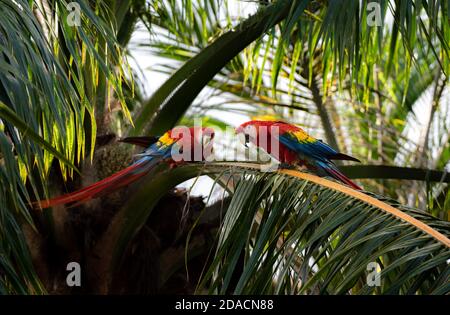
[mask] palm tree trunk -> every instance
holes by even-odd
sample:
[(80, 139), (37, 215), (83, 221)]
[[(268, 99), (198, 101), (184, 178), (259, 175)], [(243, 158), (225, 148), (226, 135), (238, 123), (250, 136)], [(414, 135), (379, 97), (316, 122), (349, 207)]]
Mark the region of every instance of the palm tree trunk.
[(431, 126), (433, 122), (435, 114), (439, 106), (440, 100), (447, 82), (447, 77), (442, 78), (442, 74), (439, 70), (436, 75), (435, 85), (430, 113), (425, 133), (422, 139), (422, 144), (421, 149), (419, 149), (420, 154), (419, 155), (418, 166), (423, 167), (427, 166), (428, 162), (428, 155), (429, 141), (431, 129)]

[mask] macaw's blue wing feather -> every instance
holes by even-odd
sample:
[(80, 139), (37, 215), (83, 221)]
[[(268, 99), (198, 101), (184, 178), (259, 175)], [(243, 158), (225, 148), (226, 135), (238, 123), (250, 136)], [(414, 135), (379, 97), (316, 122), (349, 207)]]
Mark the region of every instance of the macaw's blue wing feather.
[(287, 147), (292, 150), (303, 155), (320, 160), (349, 160), (353, 161), (360, 162), (359, 160), (355, 158), (345, 154), (338, 152), (327, 144), (310, 136), (298, 135), (292, 132), (286, 132), (279, 137), (279, 141)]
[(359, 161), (356, 159), (338, 152), (323, 142), (313, 138), (304, 133), (303, 134), (299, 133), (286, 132), (279, 137), (279, 141), (286, 147), (307, 158), (311, 164), (315, 165), (317, 173), (321, 176), (327, 175), (348, 185), (357, 190), (362, 190), (359, 186), (354, 183), (342, 173), (339, 170), (331, 160), (336, 159), (352, 160)]
[(168, 145), (162, 143), (158, 141), (159, 142), (156, 142), (151, 145), (141, 153), (133, 155), (138, 159), (135, 163), (139, 162), (141, 159), (148, 158), (164, 159), (170, 157), (171, 154), (172, 144), (168, 144)]
[(319, 140), (313, 138), (309, 136), (301, 138), (294, 133), (287, 132), (279, 136), (279, 141), (284, 145), (290, 149), (309, 158), (313, 158), (318, 160), (322, 160), (329, 159), (330, 157), (338, 154), (338, 152), (329, 146), (325, 143)]

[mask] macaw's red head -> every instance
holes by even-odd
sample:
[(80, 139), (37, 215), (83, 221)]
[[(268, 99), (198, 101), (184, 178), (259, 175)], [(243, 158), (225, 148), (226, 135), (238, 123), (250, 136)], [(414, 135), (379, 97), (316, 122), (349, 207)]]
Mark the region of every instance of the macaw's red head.
[(290, 162), (296, 158), (295, 154), (286, 148), (283, 144), (279, 143), (279, 136), (287, 131), (300, 129), (299, 128), (281, 121), (273, 121), (253, 120), (242, 124), (236, 128), (236, 133), (245, 135), (245, 147), (249, 142), (261, 148), (278, 160), (282, 162)]
[(245, 135), (245, 145), (250, 142), (255, 144), (261, 147), (261, 140), (267, 140), (274, 132), (274, 128), (278, 128), (278, 124), (285, 124), (278, 121), (268, 121), (256, 120), (252, 120), (242, 124), (236, 128), (236, 133)]
[(268, 121), (256, 120), (252, 120), (242, 124), (236, 128), (236, 133), (247, 133), (252, 129), (259, 129), (259, 127), (264, 126), (266, 126), (267, 127), (272, 125), (276, 122), (274, 121)]
[(213, 128), (201, 127), (186, 127), (182, 126), (180, 127), (176, 127), (167, 132), (168, 136), (173, 143), (176, 143), (179, 155), (177, 157), (173, 157), (175, 160), (180, 159), (184, 161), (204, 161), (211, 157), (213, 153), (213, 140), (215, 134)]
[(299, 131), (303, 130), (300, 127), (281, 121), (252, 120), (242, 124), (236, 128), (236, 133), (248, 133), (255, 129), (258, 133), (267, 128), (270, 133), (271, 129), (273, 134), (276, 130), (281, 134), (287, 131)]

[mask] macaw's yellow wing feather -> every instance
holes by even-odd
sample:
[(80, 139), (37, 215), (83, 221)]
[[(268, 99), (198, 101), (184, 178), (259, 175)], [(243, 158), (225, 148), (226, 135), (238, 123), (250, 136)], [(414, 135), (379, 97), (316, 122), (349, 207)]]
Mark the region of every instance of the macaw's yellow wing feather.
[(302, 130), (298, 130), (300, 131), (296, 131), (288, 132), (289, 136), (296, 139), (297, 141), (301, 143), (313, 143), (317, 141), (319, 141), (318, 140), (309, 135), (304, 131)]

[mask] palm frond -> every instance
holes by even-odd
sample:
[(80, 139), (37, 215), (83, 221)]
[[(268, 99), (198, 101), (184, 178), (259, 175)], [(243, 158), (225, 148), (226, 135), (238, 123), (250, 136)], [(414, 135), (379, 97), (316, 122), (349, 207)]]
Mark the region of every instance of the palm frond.
[[(121, 100), (122, 59), (115, 37), (113, 27), (105, 18), (108, 14), (104, 6), (84, 1), (77, 2), (80, 6), (80, 25), (75, 26), (67, 24), (69, 11), (66, 1), (48, 1), (51, 10), (44, 13), (36, 1), (16, 0), (0, 0), (1, 21), (0, 26), (0, 100), (1, 104), (0, 139), (0, 248), (2, 264), (7, 272), (0, 268), (0, 291), (6, 290), (10, 293), (44, 293), (43, 288), (34, 271), (29, 250), (21, 228), (25, 225), (35, 228), (28, 207), (30, 200), (39, 197), (46, 189), (46, 178), (55, 155), (58, 159), (63, 176), (73, 173), (73, 165), (80, 163), (89, 151), (92, 156), (95, 143), (96, 123), (94, 112), (97, 101), (96, 95), (113, 89)], [(108, 82), (102, 92), (97, 80), (98, 76), (104, 76)], [(122, 101), (124, 110), (127, 105)]]
[[(258, 165), (231, 163), (198, 164), (182, 166), (174, 170), (161, 170), (130, 199), (130, 203), (121, 211), (106, 234), (108, 238), (104, 244), (117, 245), (114, 256), (106, 260), (105, 271), (111, 272), (119, 265), (124, 251), (133, 237), (141, 227), (157, 202), (168, 188), (189, 178), (205, 174), (217, 178), (233, 178), (232, 199), (219, 230), (217, 246), (211, 264), (207, 265), (198, 290), (206, 290), (212, 293), (261, 294), (294, 294), (301, 293), (316, 294), (375, 293), (422, 294), (437, 293), (441, 294), (449, 291), (448, 278), (449, 267), (447, 261), (450, 257), (450, 224), (436, 218), (425, 212), (403, 206), (385, 197), (356, 191), (341, 184), (314, 175), (293, 170), (281, 170), (275, 173), (260, 173)], [(370, 263), (378, 263), (381, 286), (372, 286), (366, 282), (367, 268)], [(153, 191), (150, 198), (147, 191)]]
[[(391, 200), (358, 192), (339, 184), (312, 175), (290, 170), (282, 171), (276, 174), (263, 174), (250, 171), (234, 170), (241, 175), (221, 228), (219, 241), (213, 262), (204, 276), (200, 289), (207, 283), (209, 292), (221, 293), (232, 292), (236, 294), (347, 294), (352, 293), (367, 294), (371, 293), (400, 294), (442, 294), (450, 290), (448, 281), (450, 250), (450, 223), (439, 220), (424, 212), (402, 206)], [(379, 286), (371, 286), (368, 270), (371, 263), (378, 266)], [(241, 256), (243, 263), (238, 267)]]

